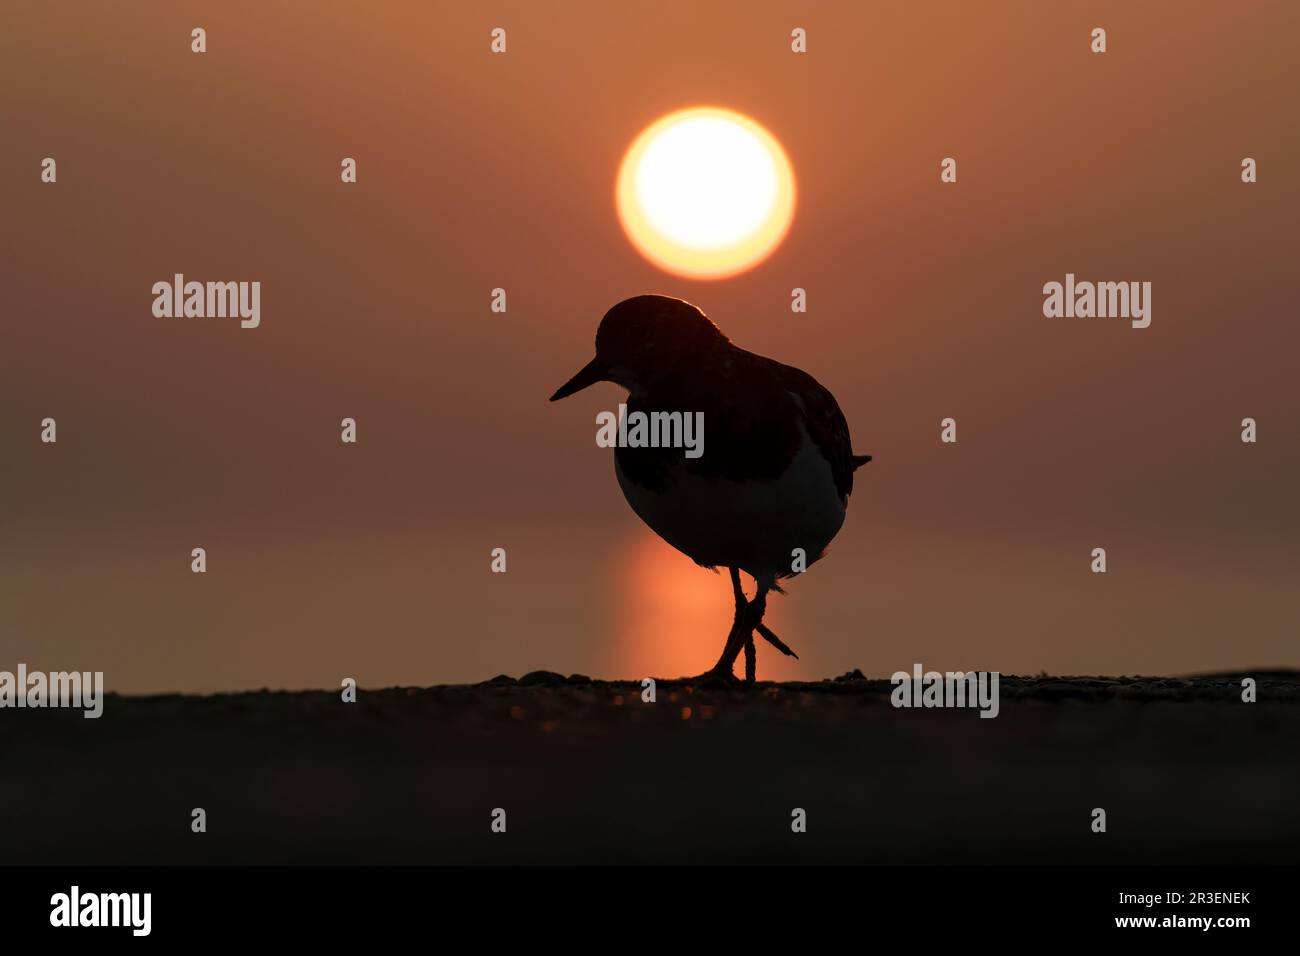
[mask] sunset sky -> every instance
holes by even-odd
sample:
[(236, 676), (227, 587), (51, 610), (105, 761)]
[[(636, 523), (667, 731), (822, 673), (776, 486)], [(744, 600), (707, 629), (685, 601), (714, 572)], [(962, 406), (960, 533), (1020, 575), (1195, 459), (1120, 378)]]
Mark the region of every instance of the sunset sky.
[[(1300, 126), (1286, 104), (1300, 85), (1300, 5), (1284, 0), (1217, 6), (1188, 23), (1181, 3), (654, 3), (393, 3), (51, 4), (12, 0), (0, 6), (0, 668), (103, 670), (110, 689), (133, 692), (398, 685), (465, 682), (541, 669), (603, 677), (678, 676), (713, 664), (731, 621), (730, 585), (659, 542), (626, 506), (594, 424), (624, 393), (602, 384), (554, 406), (546, 398), (592, 355), (595, 326), (611, 304), (647, 291), (679, 296), (701, 306), (738, 345), (809, 371), (837, 396), (866, 465), (829, 556), (769, 602), (769, 623), (801, 656), (789, 662), (760, 646), (759, 676), (773, 679), (930, 668), (1143, 675), (1300, 664), (1295, 591), (1300, 569), (1296, 250)], [(786, 240), (757, 268), (716, 282), (672, 276), (644, 259), (622, 233), (613, 195), (620, 160), (639, 132), (665, 114), (701, 103), (725, 106), (762, 122), (789, 155), (799, 200)], [(261, 323), (153, 317), (151, 286), (173, 277), (261, 281)], [(1042, 286), (1069, 273), (1090, 281), (1151, 281), (1153, 322), (1044, 318)], [(339, 442), (341, 418), (358, 420), (358, 444)], [(489, 30), (507, 28), (508, 53), (491, 54)], [(958, 443), (940, 444), (939, 421), (957, 419)], [(1108, 53), (1089, 52), (1094, 26), (1108, 29)], [(357, 158), (358, 183), (340, 183), (342, 158)], [(939, 182), (940, 160), (957, 158), (957, 183)], [(1258, 160), (1259, 182), (1241, 183), (1241, 158)], [(40, 443), (44, 417), (58, 419), (58, 444)], [(807, 289), (808, 313), (790, 312), (791, 288)], [(808, 30), (808, 53), (789, 51), (794, 26)], [(1094, 547), (1107, 549), (1108, 573), (1089, 573)], [(208, 573), (190, 573), (193, 547), (207, 549)], [(1257, 444), (1239, 441), (1245, 416), (1259, 421)], [(58, 183), (40, 182), (42, 158), (57, 159)], [(208, 53), (190, 52), (193, 27), (206, 28)], [(495, 547), (507, 549), (508, 573), (490, 573)], [(507, 289), (508, 312), (488, 310), (495, 287)]]

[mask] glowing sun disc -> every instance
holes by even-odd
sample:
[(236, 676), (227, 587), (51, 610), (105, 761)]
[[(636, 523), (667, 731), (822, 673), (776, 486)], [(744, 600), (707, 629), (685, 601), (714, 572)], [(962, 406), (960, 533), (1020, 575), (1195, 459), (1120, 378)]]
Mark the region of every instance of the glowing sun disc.
[(697, 107), (668, 114), (643, 130), (624, 156), (617, 178), (616, 203), (620, 221), (631, 242), (647, 259), (669, 272), (691, 278), (723, 278), (747, 270), (765, 259), (782, 242), (792, 222), (795, 204), (795, 183), (791, 165), (779, 142), (763, 126), (743, 114), (717, 107)]

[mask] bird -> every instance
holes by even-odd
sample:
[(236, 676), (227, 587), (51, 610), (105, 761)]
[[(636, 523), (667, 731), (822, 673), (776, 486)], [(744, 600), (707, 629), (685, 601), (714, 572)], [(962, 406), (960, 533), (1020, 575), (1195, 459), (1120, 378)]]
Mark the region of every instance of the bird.
[[(662, 539), (705, 569), (729, 569), (736, 612), (718, 663), (693, 680), (735, 681), (734, 665), (742, 650), (745, 655), (745, 682), (756, 682), (755, 632), (786, 656), (797, 656), (763, 621), (768, 593), (784, 593), (780, 583), (821, 559), (844, 521), (856, 470), (872, 457), (853, 453), (848, 424), (832, 393), (807, 372), (737, 347), (699, 307), (679, 298), (650, 293), (622, 300), (607, 311), (597, 327), (594, 358), (554, 392), (549, 401), (556, 402), (601, 381), (627, 388), (626, 413), (702, 413), (702, 454), (691, 458), (680, 448), (615, 445), (615, 476), (632, 511)], [(741, 571), (755, 580), (755, 596), (748, 599), (741, 584)]]

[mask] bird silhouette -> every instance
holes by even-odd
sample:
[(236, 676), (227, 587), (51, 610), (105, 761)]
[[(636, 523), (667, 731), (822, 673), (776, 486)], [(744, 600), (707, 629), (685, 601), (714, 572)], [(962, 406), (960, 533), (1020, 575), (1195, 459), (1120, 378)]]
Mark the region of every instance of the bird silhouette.
[[(736, 604), (734, 621), (717, 664), (697, 679), (734, 680), (734, 663), (743, 649), (747, 682), (756, 678), (755, 631), (784, 654), (798, 657), (763, 621), (768, 593), (783, 590), (778, 583), (818, 561), (844, 521), (855, 470), (872, 458), (853, 454), (847, 422), (832, 394), (808, 373), (736, 347), (699, 308), (678, 298), (644, 294), (618, 303), (605, 314), (596, 332), (596, 356), (550, 397), (555, 402), (598, 382), (611, 381), (629, 390), (625, 414), (630, 422), (637, 413), (702, 413), (703, 441), (699, 457), (690, 457), (679, 447), (638, 447), (619, 442), (614, 455), (616, 477), (632, 510), (664, 540), (703, 567), (729, 569)], [(748, 600), (741, 585), (741, 570), (755, 579), (755, 596)]]

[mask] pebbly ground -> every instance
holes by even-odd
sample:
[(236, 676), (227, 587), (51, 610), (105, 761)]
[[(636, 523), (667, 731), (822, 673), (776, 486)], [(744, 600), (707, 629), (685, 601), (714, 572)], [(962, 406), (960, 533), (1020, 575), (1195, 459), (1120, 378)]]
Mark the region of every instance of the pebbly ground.
[[(890, 706), (890, 682), (853, 673), (831, 681), (743, 686), (661, 681), (655, 703), (643, 703), (640, 684), (540, 673), (470, 685), (361, 690), (357, 704), (342, 704), (339, 692), (253, 692), (207, 696), (108, 697), (99, 721), (68, 711), (0, 711), (0, 860), (7, 863), (306, 862), (736, 863), (741, 862), (914, 863), (1292, 863), (1300, 858), (1300, 672), (1257, 672), (1258, 703), (1241, 702), (1241, 674), (1188, 679), (1123, 677), (1002, 677), (1000, 716), (981, 720), (976, 710), (902, 710)], [(207, 811), (207, 833), (191, 833), (191, 809)], [(1107, 833), (1092, 833), (1092, 810), (1107, 812)], [(807, 832), (791, 832), (793, 809), (806, 810)], [(506, 810), (506, 833), (491, 832), (493, 809)]]

